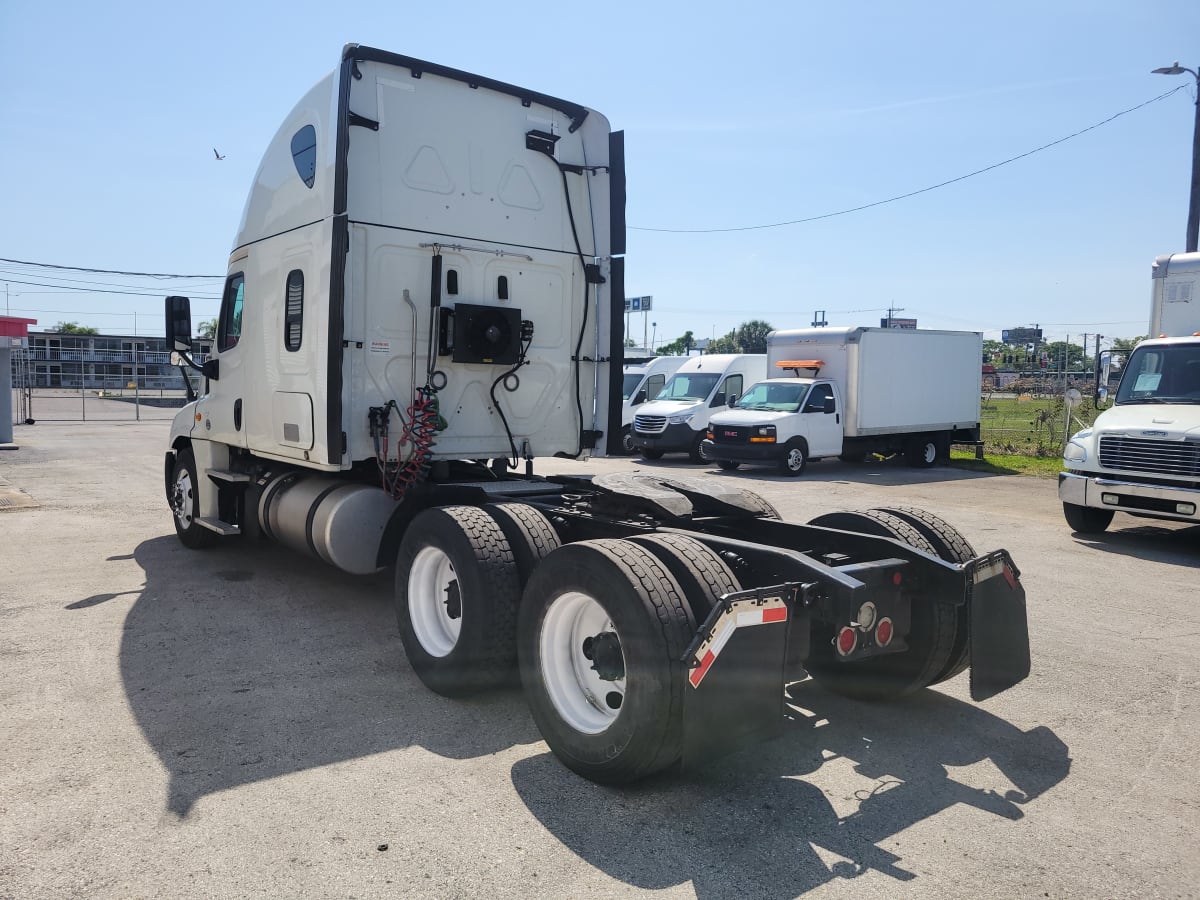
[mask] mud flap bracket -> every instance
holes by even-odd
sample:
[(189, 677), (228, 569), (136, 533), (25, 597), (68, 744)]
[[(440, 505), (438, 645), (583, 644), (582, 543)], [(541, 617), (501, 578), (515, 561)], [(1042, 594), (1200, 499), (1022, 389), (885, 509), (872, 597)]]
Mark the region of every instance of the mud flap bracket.
[(782, 729), (785, 673), (789, 626), (797, 595), (803, 588), (798, 582), (728, 594), (715, 606), (684, 655), (686, 683), (684, 687), (682, 764), (685, 771), (758, 741), (779, 735)]

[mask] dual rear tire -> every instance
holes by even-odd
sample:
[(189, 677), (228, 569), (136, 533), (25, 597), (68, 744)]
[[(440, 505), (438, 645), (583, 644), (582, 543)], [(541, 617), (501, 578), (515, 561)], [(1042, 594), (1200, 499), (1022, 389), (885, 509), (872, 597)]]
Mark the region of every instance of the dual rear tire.
[(461, 696), (505, 682), (516, 660), (533, 717), (549, 747), (570, 768), (596, 782), (622, 784), (672, 766), (681, 755), (684, 650), (720, 595), (738, 590), (738, 581), (723, 560), (700, 542), (679, 534), (649, 534), (629, 540), (588, 540), (560, 546), (552, 525), (538, 510), (518, 503), (481, 508), (460, 506), (421, 511), (408, 528), (397, 556), (396, 605), (401, 639), (413, 669), (427, 687), (446, 696)]

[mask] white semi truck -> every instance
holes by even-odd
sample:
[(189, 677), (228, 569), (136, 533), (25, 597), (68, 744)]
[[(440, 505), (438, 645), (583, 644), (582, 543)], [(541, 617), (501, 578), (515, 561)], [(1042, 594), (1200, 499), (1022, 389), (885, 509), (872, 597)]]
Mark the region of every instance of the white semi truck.
[[(534, 458), (553, 455), (577, 458), (620, 450), (624, 223), (623, 139), (600, 114), (576, 103), (397, 54), (349, 44), (338, 68), (301, 99), (264, 153), (230, 256), (213, 357), (202, 368), (205, 389), (175, 417), (165, 458), (165, 489), (180, 540), (195, 549), (230, 540), (272, 539), (354, 574), (394, 566), (396, 615), (407, 660), (428, 688), (455, 697), (495, 685), (518, 665), (534, 718), (551, 749), (571, 768), (596, 781), (625, 783), (676, 764), (699, 762), (783, 727), (785, 683), (810, 674), (833, 690), (864, 697), (902, 696), (970, 668), (972, 696), (984, 699), (1022, 680), (1029, 668), (1024, 589), (1006, 550), (977, 555), (951, 525), (908, 508), (827, 514), (805, 525), (784, 523), (766, 500), (726, 484), (663, 474), (541, 478), (531, 473)], [(187, 297), (167, 298), (167, 337), (188, 366), (192, 324)]]
[[(1058, 490), (1067, 522), (1076, 533), (1103, 533), (1118, 511), (1145, 518), (1200, 522), (1200, 252), (1159, 256), (1153, 265), (1149, 339), (1139, 344), (1124, 363), (1114, 406), (1101, 413), (1091, 426), (1073, 435), (1065, 446)], [(1097, 402), (1107, 381), (1102, 360), (1097, 360)]]
[(851, 327), (778, 330), (768, 336), (767, 358), (770, 370), (777, 375), (748, 388), (732, 409), (713, 415), (703, 447), (704, 455), (729, 471), (744, 463), (774, 465), (783, 475), (802, 475), (808, 461), (832, 456), (859, 462), (872, 452), (887, 455), (903, 453), (911, 466), (927, 467), (948, 456), (951, 442), (978, 442), (980, 431), (982, 334), (970, 332)]

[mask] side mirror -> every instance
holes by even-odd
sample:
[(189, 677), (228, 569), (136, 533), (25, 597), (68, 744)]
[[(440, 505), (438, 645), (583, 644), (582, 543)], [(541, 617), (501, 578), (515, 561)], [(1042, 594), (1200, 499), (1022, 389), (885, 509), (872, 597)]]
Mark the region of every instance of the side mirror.
[(735, 405), (738, 399), (738, 394), (730, 394), (728, 398), (727, 405), (731, 407)]
[(206, 379), (214, 380), (219, 380), (219, 359), (213, 357), (202, 364), (201, 368), (201, 372)]
[(193, 346), (192, 337), (192, 328), (190, 310), (190, 298), (183, 296), (167, 296), (165, 303), (166, 343), (171, 351), (189, 352)]
[(1108, 390), (1108, 384), (1112, 368), (1113, 356), (1112, 351), (1104, 351), (1099, 355), (1096, 365), (1096, 379), (1094, 399), (1097, 406), (1103, 405), (1107, 402)]
[(836, 409), (836, 402), (834, 397), (826, 397), (824, 401), (824, 413), (829, 414), (834, 413)]

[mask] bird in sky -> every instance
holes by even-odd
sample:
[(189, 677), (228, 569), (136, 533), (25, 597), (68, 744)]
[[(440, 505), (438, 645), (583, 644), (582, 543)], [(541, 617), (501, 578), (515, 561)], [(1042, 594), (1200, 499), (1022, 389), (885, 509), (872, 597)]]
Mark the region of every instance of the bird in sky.
[(217, 161), (224, 160), (225, 156), (218, 153), (217, 149), (213, 147), (213, 152), (215, 157)]

